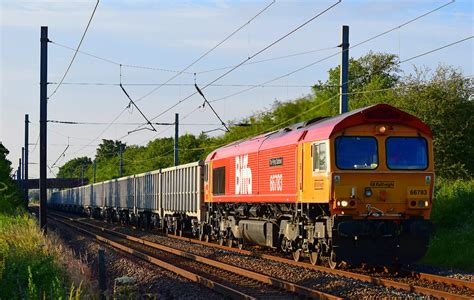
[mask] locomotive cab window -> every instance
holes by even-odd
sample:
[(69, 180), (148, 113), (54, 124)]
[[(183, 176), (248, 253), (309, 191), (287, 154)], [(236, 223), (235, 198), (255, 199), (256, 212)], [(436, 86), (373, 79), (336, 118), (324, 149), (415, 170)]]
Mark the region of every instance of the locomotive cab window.
[(325, 172), (327, 169), (327, 154), (326, 143), (324, 142), (322, 143), (316, 143), (312, 145), (313, 170), (313, 172)]
[(218, 168), (214, 168), (212, 174), (212, 190), (214, 195), (224, 195), (225, 193), (225, 167), (220, 167)]
[(335, 139), (336, 166), (340, 169), (347, 170), (372, 170), (377, 168), (378, 164), (378, 152), (377, 141), (374, 137), (364, 136), (340, 136)]
[(421, 137), (390, 137), (386, 139), (386, 147), (387, 165), (389, 169), (400, 170), (425, 170), (428, 166), (428, 160), (427, 141)]

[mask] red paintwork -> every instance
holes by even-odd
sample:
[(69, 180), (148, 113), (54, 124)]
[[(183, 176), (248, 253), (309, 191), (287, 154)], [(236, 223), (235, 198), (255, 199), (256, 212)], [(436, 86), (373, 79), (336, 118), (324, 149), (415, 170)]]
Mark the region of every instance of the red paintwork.
[[(415, 128), (431, 137), (431, 132), (428, 126), (415, 117), (386, 104), (379, 104), (359, 109), (330, 118), (323, 119), (307, 125), (301, 123), (287, 127), (293, 130), (287, 130), (283, 129), (251, 138), (235, 142), (220, 148), (210, 153), (206, 159), (206, 163), (212, 162), (212, 168), (226, 166), (226, 195), (213, 195), (213, 202), (296, 202), (298, 189), (297, 184), (297, 149), (299, 143), (328, 139), (334, 134), (352, 126), (370, 123), (394, 123), (403, 124)], [(248, 165), (252, 173), (252, 194), (235, 194), (236, 178), (236, 156), (248, 155)], [(284, 179), (281, 190), (270, 191), (270, 176), (280, 176)], [(279, 158), (283, 158), (283, 165), (269, 167), (270, 158)], [(206, 192), (206, 201), (209, 199)], [(208, 191), (212, 192), (211, 186)]]

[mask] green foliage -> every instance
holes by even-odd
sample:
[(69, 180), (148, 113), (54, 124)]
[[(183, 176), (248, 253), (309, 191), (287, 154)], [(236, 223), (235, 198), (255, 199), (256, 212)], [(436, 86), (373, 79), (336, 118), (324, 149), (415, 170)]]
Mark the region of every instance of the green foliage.
[(471, 178), (474, 174), (474, 103), (472, 99), (474, 87), (474, 80), (464, 78), (461, 72), (451, 67), (439, 66), (433, 74), (426, 70), (416, 70), (416, 76), (410, 76), (403, 81), (401, 88), (398, 92), (394, 104), (403, 110), (413, 114), (428, 124), (432, 130), (434, 138), (435, 170), (438, 175), (444, 178)]
[[(60, 253), (55, 253), (49, 248), (49, 244), (45, 237), (40, 231), (34, 219), (25, 214), (11, 215), (0, 214), (0, 299), (39, 299), (44, 297), (50, 299), (63, 299), (71, 292), (69, 287), (66, 287), (67, 277), (62, 268), (58, 265), (56, 256)], [(79, 292), (73, 289), (72, 293)]]
[[(354, 109), (378, 103), (385, 103), (395, 106), (420, 118), (431, 127), (434, 137), (435, 170), (437, 174), (445, 178), (472, 178), (474, 171), (474, 126), (473, 122), (474, 104), (472, 100), (473, 88), (473, 80), (463, 78), (461, 73), (451, 67), (440, 66), (433, 73), (417, 70), (415, 75), (403, 78), (398, 67), (398, 59), (396, 55), (371, 52), (358, 59), (350, 59), (349, 72), (349, 109)], [(230, 131), (222, 135), (213, 137), (203, 134), (197, 136), (189, 134), (180, 137), (180, 150), (179, 155), (181, 164), (203, 159), (213, 150), (229, 143), (285, 127), (289, 125), (319, 117), (337, 115), (339, 107), (339, 66), (328, 70), (328, 79), (324, 82), (320, 81), (313, 86), (313, 94), (287, 102), (276, 101), (269, 111), (257, 112), (248, 117), (231, 122)], [(161, 138), (149, 142), (146, 146), (128, 146), (123, 153), (123, 174), (128, 175), (173, 166), (173, 138)], [(97, 150), (97, 181), (119, 177), (119, 153), (120, 145), (125, 146), (120, 141), (104, 140)], [(79, 164), (73, 160), (60, 169), (59, 175), (66, 177), (78, 177), (80, 170)], [(93, 167), (88, 164), (85, 174), (89, 181), (93, 181)], [(251, 126), (239, 126), (244, 123)]]
[(59, 168), (57, 175), (58, 178), (81, 178), (82, 172), (82, 167), (86, 168), (92, 165), (92, 162), (90, 158), (86, 157), (79, 157), (73, 159), (69, 161)]
[(24, 206), (24, 202), (21, 199), (19, 190), (16, 182), (12, 179), (10, 175), (12, 171), (11, 163), (6, 157), (9, 152), (0, 142), (0, 212), (12, 212), (21, 207)]
[(97, 161), (100, 161), (104, 159), (111, 158), (112, 158), (119, 155), (120, 154), (120, 150), (122, 147), (122, 151), (126, 149), (126, 144), (125, 144), (120, 141), (116, 141), (104, 139), (103, 138), (102, 142), (97, 149), (96, 158)]
[(454, 181), (438, 180), (436, 187), (436, 191), (431, 218), (432, 221), (435, 226), (435, 234), (431, 241), (427, 254), (423, 260), (424, 263), (449, 267), (453, 267), (470, 271), (474, 271), (474, 262), (472, 258), (474, 255), (474, 180), (466, 181), (462, 181), (458, 180)]

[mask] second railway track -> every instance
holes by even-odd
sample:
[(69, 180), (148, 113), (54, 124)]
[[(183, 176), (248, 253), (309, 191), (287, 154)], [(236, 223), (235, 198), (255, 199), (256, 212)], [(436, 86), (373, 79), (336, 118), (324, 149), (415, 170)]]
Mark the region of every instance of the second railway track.
[[(307, 263), (299, 262), (276, 256), (231, 248), (188, 238), (176, 236), (168, 236), (175, 240), (194, 243), (194, 245), (199, 244), (209, 247), (221, 249), (231, 253), (235, 252), (245, 256), (255, 257), (256, 256), (260, 259), (308, 269), (323, 273), (348, 280), (365, 282), (370, 286), (375, 285), (389, 290), (394, 289), (404, 291), (408, 294), (400, 294), (404, 297), (411, 296), (415, 297), (423, 295), (439, 298), (460, 299), (471, 299), (474, 293), (471, 282), (439, 276), (431, 276), (428, 274), (414, 274), (418, 277), (395, 279), (391, 278), (389, 279), (379, 275), (374, 276), (341, 270), (334, 270), (319, 266), (314, 266)], [(97, 220), (85, 219), (76, 220), (76, 222), (85, 224), (94, 223), (89, 225), (95, 226), (103, 230), (117, 233), (115, 227), (114, 231), (104, 228), (109, 226)], [(127, 234), (131, 239), (135, 239), (140, 243), (155, 243), (151, 241), (140, 238)], [(347, 294), (335, 292), (337, 296), (347, 297)], [(191, 251), (190, 255), (195, 258), (196, 254)], [(130, 228), (124, 227), (120, 227), (125, 230)], [(304, 285), (308, 286), (306, 279)], [(391, 294), (391, 296), (396, 296), (396, 294)], [(329, 291), (323, 289), (325, 292)]]

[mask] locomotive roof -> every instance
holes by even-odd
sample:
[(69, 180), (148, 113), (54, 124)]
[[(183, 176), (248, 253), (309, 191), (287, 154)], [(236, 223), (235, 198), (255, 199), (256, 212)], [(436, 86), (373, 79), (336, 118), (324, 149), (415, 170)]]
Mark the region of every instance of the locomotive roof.
[(291, 125), (278, 130), (234, 142), (217, 149), (212, 152), (207, 156), (206, 161), (221, 158), (238, 155), (240, 153), (249, 153), (258, 151), (292, 144), (296, 145), (302, 142), (328, 139), (334, 134), (339, 132), (349, 127), (369, 123), (396, 124), (401, 124), (418, 129), (421, 132), (431, 137), (431, 131), (427, 125), (417, 118), (392, 106), (385, 104), (377, 104), (370, 106), (361, 108), (332, 117), (323, 118), (319, 118)]

